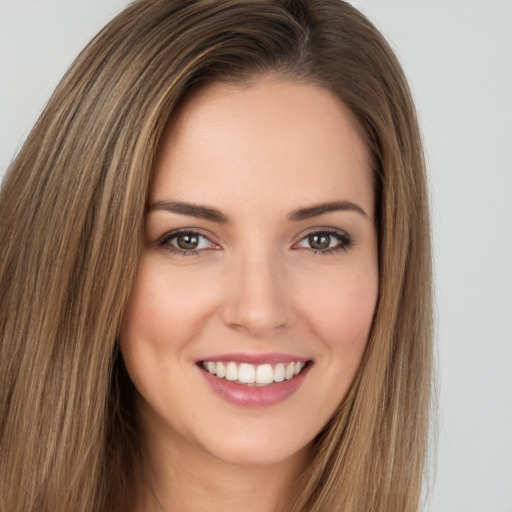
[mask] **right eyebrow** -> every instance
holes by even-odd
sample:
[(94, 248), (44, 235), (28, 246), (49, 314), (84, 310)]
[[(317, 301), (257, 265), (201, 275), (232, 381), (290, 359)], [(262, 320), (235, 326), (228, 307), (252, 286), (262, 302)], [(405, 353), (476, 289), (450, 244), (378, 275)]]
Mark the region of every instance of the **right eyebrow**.
[(226, 224), (229, 223), (229, 218), (219, 210), (215, 208), (203, 206), (185, 202), (175, 201), (160, 200), (151, 204), (148, 211), (161, 210), (179, 214), (203, 219), (222, 224)]

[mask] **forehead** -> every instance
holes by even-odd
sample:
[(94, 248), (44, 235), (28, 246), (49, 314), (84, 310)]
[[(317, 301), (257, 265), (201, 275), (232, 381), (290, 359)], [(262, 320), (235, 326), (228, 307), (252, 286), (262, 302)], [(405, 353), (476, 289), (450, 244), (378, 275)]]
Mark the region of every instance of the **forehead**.
[(248, 207), (269, 207), (273, 204), (292, 209), (301, 204), (343, 199), (362, 202), (367, 213), (373, 214), (373, 180), (369, 155), (363, 142), (357, 122), (348, 108), (330, 92), (316, 85), (273, 79), (266, 79), (244, 87), (222, 83), (209, 85), (184, 103), (171, 119), (160, 143), (153, 179), (150, 200), (175, 199), (208, 204), (213, 201), (227, 204), (217, 206), (229, 208), (229, 199), (236, 199)]

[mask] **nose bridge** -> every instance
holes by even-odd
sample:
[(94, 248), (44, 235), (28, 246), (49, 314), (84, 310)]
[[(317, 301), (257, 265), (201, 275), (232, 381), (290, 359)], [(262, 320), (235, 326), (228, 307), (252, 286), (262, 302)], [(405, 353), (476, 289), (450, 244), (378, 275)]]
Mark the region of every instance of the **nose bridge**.
[(291, 319), (290, 297), (286, 290), (286, 278), (281, 259), (272, 248), (259, 246), (259, 247), (246, 248), (234, 257), (232, 272), (229, 289), (226, 295), (226, 302), (224, 312), (224, 320), (226, 324), (232, 327), (245, 330), (256, 336), (266, 335), (289, 324)]

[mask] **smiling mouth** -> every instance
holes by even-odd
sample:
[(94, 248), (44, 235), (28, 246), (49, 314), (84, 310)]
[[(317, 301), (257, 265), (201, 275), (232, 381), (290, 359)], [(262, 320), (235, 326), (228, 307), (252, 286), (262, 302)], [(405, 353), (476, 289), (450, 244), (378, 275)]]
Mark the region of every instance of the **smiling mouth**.
[(300, 374), (312, 361), (302, 361), (272, 364), (268, 363), (256, 365), (245, 363), (213, 361), (200, 361), (199, 366), (208, 373), (220, 379), (224, 379), (240, 385), (263, 387), (290, 380)]

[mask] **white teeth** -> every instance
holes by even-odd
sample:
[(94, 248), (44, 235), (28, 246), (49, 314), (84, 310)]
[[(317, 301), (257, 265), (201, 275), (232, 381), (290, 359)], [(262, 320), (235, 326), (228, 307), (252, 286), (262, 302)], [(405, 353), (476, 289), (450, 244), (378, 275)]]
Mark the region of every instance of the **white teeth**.
[(279, 363), (273, 366), (270, 364), (253, 365), (248, 363), (222, 362), (206, 361), (202, 363), (203, 368), (211, 374), (230, 381), (238, 381), (239, 383), (259, 386), (263, 386), (278, 382), (291, 379), (301, 371), (305, 367), (305, 362)]
[(225, 377), (227, 380), (234, 381), (238, 380), (238, 369), (236, 363), (232, 362), (229, 362), (226, 367), (226, 377)]
[(285, 376), (285, 369), (284, 364), (280, 363), (275, 366), (274, 371), (274, 381), (277, 382), (281, 382), (284, 380)]
[(271, 364), (264, 364), (262, 365), (258, 365), (256, 369), (256, 383), (261, 384), (269, 384), (273, 382), (274, 378), (274, 373)]
[(216, 363), (216, 372), (214, 373), (209, 370), (209, 367), (208, 370), (209, 372), (215, 375), (215, 374), (220, 378), (224, 378), (226, 375), (226, 369), (224, 363), (220, 362)]
[(256, 370), (253, 364), (241, 363), (238, 369), (238, 378), (239, 382), (244, 383), (255, 383), (255, 378)]

